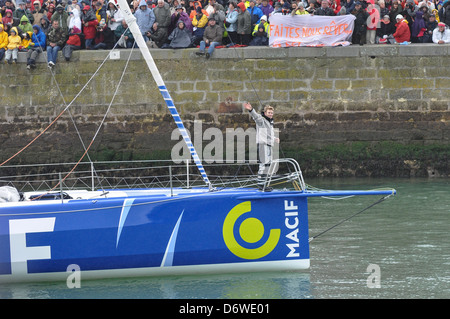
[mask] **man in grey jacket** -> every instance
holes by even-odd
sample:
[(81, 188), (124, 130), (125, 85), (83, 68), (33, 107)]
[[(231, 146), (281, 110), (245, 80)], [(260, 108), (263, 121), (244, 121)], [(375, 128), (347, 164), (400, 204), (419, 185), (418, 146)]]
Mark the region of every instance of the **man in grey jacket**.
[(214, 17), (210, 16), (208, 20), (208, 25), (205, 29), (203, 36), (203, 40), (200, 43), (200, 47), (198, 52), (195, 53), (198, 55), (205, 55), (205, 50), (207, 46), (209, 47), (206, 53), (206, 58), (209, 59), (213, 52), (215, 48), (215, 46), (220, 45), (222, 41), (223, 31), (216, 23)]
[[(256, 140), (258, 152), (259, 167), (258, 174), (258, 187), (262, 190), (272, 161), (272, 148), (275, 142), (279, 143), (280, 139), (275, 137), (273, 123), (273, 117), (274, 111), (273, 107), (266, 105), (263, 112), (259, 115), (254, 109), (249, 102), (244, 103), (244, 108), (248, 110), (256, 124)], [(265, 187), (265, 191), (270, 191), (271, 187)]]
[(170, 25), (171, 23), (171, 13), (170, 8), (168, 3), (167, 3), (163, 0), (158, 0), (157, 6), (153, 9), (154, 17), (155, 15), (155, 20), (158, 24), (158, 29), (162, 29), (163, 33), (164, 33), (168, 34)]

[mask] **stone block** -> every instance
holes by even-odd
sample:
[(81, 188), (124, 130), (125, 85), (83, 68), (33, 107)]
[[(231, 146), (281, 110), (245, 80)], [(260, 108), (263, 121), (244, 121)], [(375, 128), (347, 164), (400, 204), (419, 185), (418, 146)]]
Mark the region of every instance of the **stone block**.
[[(178, 82), (180, 92), (181, 91), (190, 91), (194, 90), (194, 83), (196, 86), (198, 82)], [(208, 83), (208, 87), (209, 87), (209, 83), (207, 82), (205, 83)], [(203, 83), (205, 82), (201, 82), (199, 83)]]
[(214, 104), (219, 104), (219, 94), (217, 92), (211, 91), (206, 91), (205, 99), (206, 101), (210, 101)]
[(442, 56), (448, 54), (448, 50), (447, 46), (438, 45), (434, 44), (421, 44), (399, 45), (398, 51), (399, 55), (404, 56)]
[(324, 111), (319, 113), (315, 113), (309, 112), (304, 114), (304, 119), (305, 121), (322, 122), (334, 122), (338, 120), (338, 112), (334, 112)]
[[(449, 72), (447, 67), (442, 67), (441, 65), (435, 64), (434, 63), (424, 67), (424, 71), (426, 75), (426, 77), (433, 78), (444, 78), (441, 80), (449, 80), (450, 76)], [(440, 79), (436, 80), (439, 81)], [(447, 86), (448, 88), (448, 83)]]
[(357, 78), (357, 69), (349, 69), (346, 68), (342, 69), (328, 69), (328, 77), (331, 78), (351, 79)]
[(280, 90), (274, 90), (276, 91), (272, 91), (272, 100), (274, 101), (285, 102), (289, 100), (289, 92)]
[(378, 57), (387, 58), (385, 57), (393, 56), (397, 56), (398, 54), (398, 50), (399, 46), (385, 45), (365, 45), (361, 47), (360, 48), (360, 52), (361, 56)]
[[(317, 90), (313, 90), (309, 92), (308, 93), (308, 97), (310, 101), (312, 101), (324, 99), (324, 92), (322, 91)], [(340, 100), (340, 92), (335, 90), (329, 90), (331, 91), (327, 91), (326, 96), (327, 99), (331, 101), (335, 101)]]
[(333, 85), (333, 81), (321, 80), (312, 80), (310, 84), (310, 88), (312, 89), (319, 90), (327, 90), (332, 89)]
[(351, 87), (350, 85), (351, 81), (347, 79), (341, 79), (337, 80), (334, 80), (334, 88), (337, 90), (344, 90), (351, 89)]
[(375, 68), (367, 69), (369, 68), (364, 68), (357, 70), (358, 72), (358, 78), (364, 79), (369, 78), (375, 78), (377, 77), (377, 73)]
[(352, 89), (379, 89), (382, 87), (382, 83), (380, 80), (376, 79), (359, 79), (361, 80), (356, 79), (355, 80), (351, 80), (351, 85)]
[(326, 55), (326, 51), (324, 48), (306, 47), (292, 47), (287, 49), (288, 51), (288, 57), (291, 58), (314, 58), (325, 57)]
[(297, 100), (301, 99), (304, 100), (308, 99), (309, 95), (309, 93), (307, 91), (301, 90), (290, 91), (289, 94), (290, 100)]
[(349, 101), (366, 101), (368, 100), (370, 96), (368, 91), (364, 90), (356, 90), (352, 89), (350, 90), (340, 91), (340, 95), (341, 99)]
[(325, 54), (328, 58), (339, 57), (344, 57), (346, 58), (351, 57), (359, 57), (360, 55), (360, 51), (358, 47), (352, 46), (348, 46), (344, 47), (324, 47), (326, 54)]
[[(430, 101), (429, 104), (429, 109), (432, 111), (445, 111), (450, 110), (450, 106), (449, 101)], [(448, 120), (446, 121), (450, 121), (450, 120)]]
[(270, 58), (268, 59), (274, 58), (279, 59), (288, 58), (288, 52), (287, 48), (278, 48), (262, 47), (258, 47), (258, 49), (254, 49), (250, 47), (246, 47), (248, 48), (236, 48), (237, 51), (241, 51), (240, 57), (243, 59), (248, 59), (263, 58), (265, 59)]
[(412, 89), (404, 88), (406, 89), (389, 90), (389, 99), (392, 100), (396, 100), (402, 102), (402, 101), (411, 100), (416, 100), (421, 99), (421, 90), (416, 89)]
[[(232, 91), (238, 91), (243, 89), (243, 84), (235, 81), (220, 81), (218, 82), (212, 82), (211, 85), (211, 89), (213, 92)], [(203, 91), (207, 91), (209, 90), (205, 90)]]
[(358, 101), (347, 101), (346, 106), (346, 110), (349, 111), (375, 111), (377, 110), (379, 105), (375, 103), (371, 100), (369, 98), (365, 98)]

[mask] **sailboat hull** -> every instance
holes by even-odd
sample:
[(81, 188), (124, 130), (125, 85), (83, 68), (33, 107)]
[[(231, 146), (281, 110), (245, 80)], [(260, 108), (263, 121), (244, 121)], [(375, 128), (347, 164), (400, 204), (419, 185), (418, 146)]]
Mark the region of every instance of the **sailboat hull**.
[(174, 195), (168, 190), (157, 193), (144, 191), (132, 192), (120, 191), (121, 196), (106, 198), (34, 201), (3, 204), (0, 208), (0, 282), (62, 280), (76, 274), (85, 279), (138, 276), (194, 274), (257, 271), (297, 270), (309, 268), (308, 220), (307, 199), (302, 193), (277, 191), (269, 194), (246, 189), (215, 192), (201, 191), (181, 191)]

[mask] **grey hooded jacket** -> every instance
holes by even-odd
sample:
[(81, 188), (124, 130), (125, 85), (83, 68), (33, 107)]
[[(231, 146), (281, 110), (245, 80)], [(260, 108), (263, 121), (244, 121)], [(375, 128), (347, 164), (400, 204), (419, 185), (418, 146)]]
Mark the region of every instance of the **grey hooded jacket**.
[(273, 119), (268, 118), (262, 114), (259, 114), (253, 109), (249, 112), (256, 124), (256, 144), (265, 144), (273, 147), (275, 137), (273, 123)]

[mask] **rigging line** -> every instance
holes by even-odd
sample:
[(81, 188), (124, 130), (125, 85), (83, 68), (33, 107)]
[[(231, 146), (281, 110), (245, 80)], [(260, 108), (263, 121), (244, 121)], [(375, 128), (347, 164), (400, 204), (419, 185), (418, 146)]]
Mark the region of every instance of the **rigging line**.
[[(109, 53), (108, 55), (98, 68), (91, 77), (86, 83), (83, 87), (73, 99), (59, 114), (49, 125), (34, 138), (27, 144), (13, 155), (0, 164), (0, 167), (7, 163), (21, 153), (32, 144), (50, 128), (63, 114), (73, 103), (81, 94), (87, 86), (97, 74), (98, 72), (106, 62), (106, 61), (109, 56)], [(45, 56), (47, 57), (47, 53), (48, 52), (44, 51)], [(52, 75), (53, 77), (53, 73), (52, 71)]]
[[(68, 108), (68, 112), (75, 129), (78, 136), (82, 145), (84, 150), (86, 150), (86, 147), (79, 131), (75, 121), (70, 110)], [(57, 80), (52, 71), (52, 69), (50, 69), (50, 70), (52, 77), (56, 84), (58, 90), (60, 94), (63, 101), (64, 105), (68, 105), (67, 104), (64, 97)], [(118, 43), (117, 41), (114, 46), (109, 52), (107, 56), (105, 57), (104, 61), (105, 61), (109, 58), (111, 51), (115, 49), (117, 47)], [(90, 162), (92, 163), (92, 161), (89, 155), (90, 154), (86, 154), (89, 161)], [(102, 67), (104, 63), (102, 63), (99, 68), (98, 71)], [(96, 73), (92, 76), (95, 77), (97, 73)], [(76, 98), (72, 101), (73, 102)]]
[(309, 238), (308, 241), (309, 242), (310, 242), (320, 236), (331, 230), (347, 221), (356, 216), (364, 212), (378, 204), (389, 198), (393, 194), (389, 194), (381, 198), (367, 207), (360, 211), (346, 218), (334, 225), (325, 230), (318, 234)]
[[(49, 69), (51, 75), (55, 83), (59, 93), (63, 101), (63, 103), (67, 108), (67, 104), (61, 90), (57, 80), (52, 71), (52, 69)], [(68, 111), (69, 115), (74, 126), (77, 134), (79, 138), (84, 149), (86, 149), (86, 148), (83, 141), (81, 137), (81, 135), (78, 129), (71, 113), (69, 109)], [(45, 52), (44, 54), (46, 57), (46, 61), (48, 56), (48, 55), (47, 51), (43, 51)], [(90, 162), (91, 160), (88, 154), (88, 158)], [(40, 47), (40, 43), (38, 39), (38, 43)]]
[(65, 111), (67, 109), (64, 109), (46, 128), (33, 139), (26, 145), (20, 150), (13, 155), (2, 163), (1, 162), (0, 167), (2, 166), (11, 160), (22, 152), (28, 147), (44, 133), (60, 118)]
[[(123, 72), (118, 85), (117, 84), (116, 90), (111, 100), (110, 104), (98, 129), (93, 139), (95, 139), (98, 134), (99, 130), (102, 126), (113, 102), (115, 97), (116, 96), (125, 72), (129, 63), (133, 50), (133, 47), (131, 50)], [(70, 117), (84, 149), (89, 162), (93, 163), (88, 153), (85, 145), (82, 139), (78, 129), (70, 111), (71, 110), (68, 110)], [(101, 189), (103, 189), (100, 178), (96, 170), (92, 164), (92, 169), (95, 174), (98, 184), (99, 185)], [(113, 47), (109, 52), (105, 58), (104, 62), (109, 58), (111, 53), (118, 45), (118, 40)], [(65, 104), (64, 98), (61, 91), (58, 85), (58, 88), (63, 99), (63, 100)], [(122, 38), (123, 37), (128, 28), (127, 29), (121, 37)], [(102, 67), (104, 63), (102, 63), (99, 69)], [(80, 164), (78, 162), (76, 165)], [(55, 81), (57, 83), (56, 78)], [(52, 75), (53, 77), (53, 72)]]
[[(246, 68), (245, 63), (243, 63), (244, 65), (243, 67), (246, 74), (249, 80), (249, 82), (254, 92), (259, 103), (261, 108), (263, 108), (263, 105), (261, 100), (254, 86), (251, 78), (249, 75), (249, 73), (247, 67)], [(236, 53), (237, 58), (243, 61), (243, 59), (238, 53), (236, 47), (235, 48), (236, 43), (233, 43), (233, 42), (229, 34), (226, 26), (224, 24), (224, 27), (226, 31), (231, 44), (233, 44), (233, 48), (235, 53)]]
[[(69, 116), (74, 126), (76, 132), (82, 145), (84, 150), (86, 150), (86, 147), (83, 141), (80, 133), (71, 112), (70, 113), (70, 109), (67, 109)], [(64, 96), (56, 79), (52, 70), (49, 70), (55, 83), (56, 83), (56, 86), (65, 106), (67, 106)], [(89, 155), (87, 154), (89, 161), (92, 162), (92, 161)]]
[(96, 138), (106, 119), (107, 114), (108, 114), (120, 86), (128, 66), (133, 51), (133, 47), (129, 55), (128, 59), (121, 76), (113, 96), (108, 107), (107, 111), (106, 111), (102, 120), (88, 146), (85, 150), (84, 154), (81, 157), (71, 170), (52, 188), (46, 193), (43, 194), (38, 197), (31, 199), (34, 200), (39, 199), (43, 196), (47, 194), (52, 191), (67, 179), (73, 172), (86, 155)]
[[(71, 109), (67, 109), (68, 113), (76, 132), (79, 139), (84, 150), (86, 151), (86, 147), (84, 142), (79, 131), (75, 121), (70, 110)], [(53, 79), (56, 84), (56, 86), (65, 106), (67, 106), (67, 104), (63, 94), (54, 74), (52, 70), (53, 69), (49, 69), (49, 73), (50, 72)], [(87, 155), (88, 161), (92, 163), (92, 161), (88, 153)], [(94, 168), (94, 172), (98, 180), (98, 175)]]

